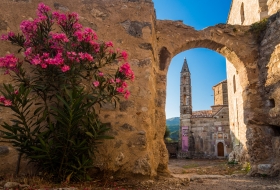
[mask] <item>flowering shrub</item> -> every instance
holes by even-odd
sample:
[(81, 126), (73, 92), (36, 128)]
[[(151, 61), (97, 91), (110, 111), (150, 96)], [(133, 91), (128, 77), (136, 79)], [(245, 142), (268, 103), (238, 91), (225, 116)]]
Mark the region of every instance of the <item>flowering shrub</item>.
[[(111, 138), (103, 135), (109, 128), (101, 123), (96, 114), (95, 105), (105, 102), (115, 102), (119, 100), (118, 95), (128, 98), (130, 94), (126, 80), (134, 80), (134, 74), (127, 62), (128, 55), (125, 51), (115, 50), (112, 42), (99, 42), (96, 34), (91, 28), (85, 28), (79, 23), (78, 14), (74, 13), (64, 14), (57, 12), (51, 12), (50, 8), (40, 2), (37, 12), (37, 18), (32, 21), (28, 20), (21, 23), (20, 27), (22, 34), (9, 33), (1, 36), (2, 39), (20, 47), (18, 53), (23, 52), (25, 60), (21, 60), (11, 53), (0, 59), (0, 66), (5, 70), (5, 74), (9, 74), (14, 81), (13, 85), (5, 83), (0, 98), (0, 105), (8, 107), (14, 112), (14, 117), (10, 123), (3, 123), (4, 138), (9, 139), (13, 146), (19, 151), (20, 155), (25, 155), (38, 166), (39, 170), (53, 175), (53, 179), (60, 180), (70, 179), (81, 180), (87, 178), (88, 169), (93, 166), (93, 158), (96, 146), (100, 139)], [(124, 62), (114, 74), (104, 72), (103, 67), (118, 62)], [(60, 27), (60, 31), (55, 30)]]

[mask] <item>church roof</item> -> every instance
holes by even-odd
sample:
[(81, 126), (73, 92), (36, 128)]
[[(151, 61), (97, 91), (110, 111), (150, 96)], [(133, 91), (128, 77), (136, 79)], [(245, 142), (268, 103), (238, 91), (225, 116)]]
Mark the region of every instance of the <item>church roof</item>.
[(192, 116), (190, 117), (195, 118), (210, 117), (214, 116), (213, 115), (212, 110), (201, 110), (199, 111), (194, 111), (192, 112)]
[(184, 62), (182, 68), (181, 73), (184, 72), (190, 72), (188, 66), (186, 58), (184, 58)]

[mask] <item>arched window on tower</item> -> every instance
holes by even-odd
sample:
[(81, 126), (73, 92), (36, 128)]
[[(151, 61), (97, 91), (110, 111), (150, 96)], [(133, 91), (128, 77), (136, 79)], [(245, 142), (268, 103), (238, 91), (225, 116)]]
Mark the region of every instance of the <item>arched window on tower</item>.
[(186, 87), (184, 87), (183, 90), (183, 92), (186, 92)]
[(183, 98), (183, 105), (186, 105), (186, 95), (184, 95)]
[(184, 76), (183, 79), (184, 83), (186, 80), (186, 76)]
[(236, 91), (236, 83), (235, 74), (233, 77), (233, 88), (235, 94)]
[(184, 109), (183, 114), (184, 114), (188, 113), (186, 111), (186, 109)]
[(245, 14), (244, 7), (244, 3), (242, 2), (240, 10), (241, 22), (241, 24), (243, 24), (245, 20)]

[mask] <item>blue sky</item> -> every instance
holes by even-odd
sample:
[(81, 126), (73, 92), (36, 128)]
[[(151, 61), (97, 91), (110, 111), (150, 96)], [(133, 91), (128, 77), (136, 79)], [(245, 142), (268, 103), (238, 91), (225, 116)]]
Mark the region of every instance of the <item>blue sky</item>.
[[(203, 48), (196, 48), (181, 53), (175, 56), (172, 60), (168, 70), (167, 81), (166, 118), (177, 117), (181, 116), (179, 108), (180, 104), (180, 72), (185, 56), (187, 60), (191, 74), (192, 86), (192, 101), (193, 111), (210, 109), (213, 104), (213, 93), (212, 86), (213, 86), (221, 81), (226, 79), (226, 61), (223, 56), (211, 50)], [(226, 23), (228, 14), (230, 8), (231, 0), (157, 0), (153, 0), (156, 11), (157, 19), (164, 20), (183, 20), (183, 23), (193, 27), (197, 30), (201, 30), (207, 27), (222, 23)]]

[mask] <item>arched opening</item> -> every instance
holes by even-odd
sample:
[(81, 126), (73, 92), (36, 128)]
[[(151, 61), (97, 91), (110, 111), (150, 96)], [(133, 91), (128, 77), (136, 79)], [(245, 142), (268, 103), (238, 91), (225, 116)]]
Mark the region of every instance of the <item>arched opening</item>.
[[(236, 131), (235, 129), (237, 124), (243, 127), (246, 127), (244, 121), (243, 112), (243, 86), (246, 86), (248, 81), (243, 81), (238, 78), (235, 80), (235, 84), (233, 84), (233, 78), (236, 78), (236, 74), (247, 79), (247, 73), (244, 65), (235, 53), (225, 48), (220, 44), (207, 40), (203, 42), (190, 42), (192, 48), (186, 48), (187, 51), (181, 53), (172, 58), (171, 65), (168, 66), (167, 85), (166, 114), (166, 118), (170, 118), (168, 112), (177, 113), (179, 123), (178, 124), (178, 141), (179, 151), (182, 150), (180, 139), (181, 138), (180, 129), (183, 126), (190, 127), (193, 132), (194, 142), (197, 146), (192, 152), (195, 154), (199, 152), (202, 154), (215, 155), (217, 156), (217, 146), (215, 149), (216, 140), (223, 141), (227, 144), (226, 148), (223, 143), (224, 150), (219, 154), (225, 156), (225, 153), (229, 153), (234, 149), (234, 144), (229, 136)], [(180, 109), (179, 101), (175, 104), (175, 97), (179, 97), (180, 89), (185, 94), (184, 89), (184, 85), (180, 87), (180, 77), (179, 73), (185, 71), (181, 68), (176, 68), (178, 64), (182, 67), (183, 57), (187, 58), (188, 65), (190, 72), (190, 85), (191, 97), (187, 99), (188, 100), (192, 101), (186, 105), (190, 105), (187, 109), (188, 111), (186, 115), (185, 109), (181, 109), (182, 113), (178, 113)], [(234, 118), (234, 122), (230, 122), (229, 107), (233, 107), (234, 101), (237, 96), (239, 100), (239, 104), (237, 105), (241, 110), (238, 119)], [(213, 131), (199, 131), (200, 125), (209, 122), (207, 121), (197, 121), (204, 117), (212, 118), (216, 121), (208, 125), (213, 125)], [(228, 79), (231, 93), (233, 93), (233, 86), (239, 85), (239, 93), (233, 98), (232, 96), (228, 96), (228, 85), (225, 79)], [(223, 70), (223, 77), (218, 79), (210, 85), (209, 82), (214, 78), (218, 76), (221, 69)], [(226, 121), (228, 122), (219, 133), (214, 131), (221, 128), (219, 125), (220, 121)], [(217, 63), (217, 61), (211, 62), (208, 56), (213, 56), (213, 55), (218, 57), (222, 63)], [(211, 103), (203, 105), (206, 107), (198, 108), (195, 102), (205, 103), (209, 99)], [(246, 139), (246, 133), (242, 134), (237, 134), (238, 142), (241, 142), (239, 138)], [(198, 50), (206, 51), (204, 55), (200, 55), (193, 53)], [(178, 86), (177, 91), (178, 95), (174, 95), (176, 90), (169, 90), (170, 86), (174, 87)], [(196, 78), (205, 80), (202, 83), (196, 84)], [(186, 96), (180, 96), (184, 98), (181, 102), (184, 106), (186, 102)], [(193, 48), (193, 46), (197, 45), (207, 47), (205, 48)], [(171, 100), (171, 104), (176, 107), (175, 110), (170, 108), (170, 98)], [(197, 74), (194, 71), (194, 65), (198, 66)], [(186, 81), (189, 74), (183, 73), (182, 79), (186, 76)], [(174, 80), (177, 74), (177, 86)], [(210, 134), (217, 134), (212, 136), (206, 136)], [(193, 58), (187, 54), (193, 54)], [(200, 146), (202, 141), (204, 146)], [(198, 60), (202, 58), (202, 62)], [(209, 142), (209, 138), (213, 138)], [(230, 74), (227, 76), (227, 71)], [(181, 114), (182, 118), (179, 117)], [(197, 137), (199, 136), (203, 139)]]
[[(185, 84), (180, 88), (180, 74), (182, 67), (183, 62), (185, 57), (187, 58), (188, 64), (190, 71), (191, 77), (191, 93), (190, 91), (193, 111), (204, 110), (210, 109), (214, 104), (214, 93), (212, 89), (213, 86), (226, 79), (226, 63), (225, 57), (218, 53), (209, 49), (203, 48), (194, 48), (179, 54), (172, 58), (171, 63), (168, 68), (167, 79), (167, 83), (166, 112), (166, 118), (179, 117), (180, 115), (180, 90), (183, 92), (182, 96), (182, 100), (183, 105), (188, 104), (187, 99), (187, 93), (189, 93), (189, 90)], [(187, 80), (186, 75), (182, 76), (183, 81)], [(211, 56), (215, 60), (209, 60)]]

